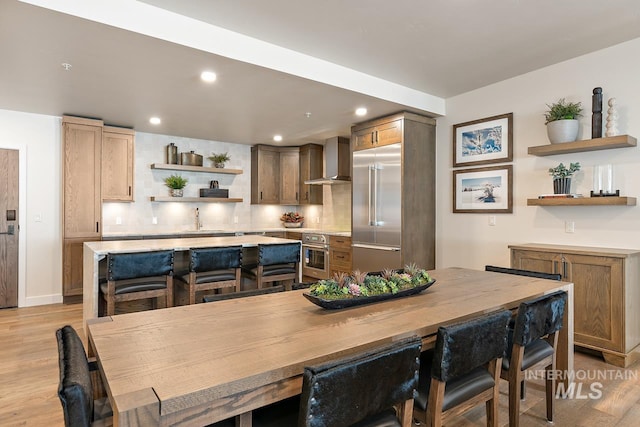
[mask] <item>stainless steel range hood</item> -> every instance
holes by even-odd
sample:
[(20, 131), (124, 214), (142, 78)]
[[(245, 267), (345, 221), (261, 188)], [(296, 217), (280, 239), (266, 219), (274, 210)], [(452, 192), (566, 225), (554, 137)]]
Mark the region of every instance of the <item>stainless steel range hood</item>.
[(305, 184), (320, 185), (346, 184), (351, 182), (350, 169), (350, 154), (349, 139), (342, 137), (336, 137), (326, 140), (324, 147), (325, 165), (325, 176), (321, 178), (303, 181)]

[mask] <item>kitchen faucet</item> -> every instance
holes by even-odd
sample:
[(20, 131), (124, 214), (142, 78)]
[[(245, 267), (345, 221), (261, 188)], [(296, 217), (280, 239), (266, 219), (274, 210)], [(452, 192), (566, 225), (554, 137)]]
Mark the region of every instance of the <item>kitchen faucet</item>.
[(202, 222), (200, 221), (199, 212), (199, 208), (195, 208), (195, 220), (196, 230), (199, 231), (201, 230), (202, 226)]

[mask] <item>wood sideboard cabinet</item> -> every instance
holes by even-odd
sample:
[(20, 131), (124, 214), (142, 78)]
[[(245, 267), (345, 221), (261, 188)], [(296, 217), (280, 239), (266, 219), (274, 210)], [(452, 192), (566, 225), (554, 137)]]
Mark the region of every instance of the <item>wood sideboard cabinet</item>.
[(640, 344), (640, 251), (636, 250), (537, 244), (510, 245), (511, 265), (514, 268), (561, 274), (562, 280), (574, 282), (574, 341), (575, 345), (601, 352), (606, 362), (621, 367), (627, 367), (640, 357), (637, 351)]

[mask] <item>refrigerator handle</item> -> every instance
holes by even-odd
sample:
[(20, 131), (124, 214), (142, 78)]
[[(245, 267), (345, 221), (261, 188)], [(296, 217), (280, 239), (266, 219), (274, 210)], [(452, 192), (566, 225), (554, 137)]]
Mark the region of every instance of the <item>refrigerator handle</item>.
[(373, 194), (372, 192), (373, 188), (372, 184), (373, 165), (369, 165), (368, 168), (368, 202), (367, 200), (368, 206), (368, 225), (374, 225), (374, 222), (372, 222), (372, 206)]
[(377, 168), (375, 164), (372, 166), (373, 182), (373, 203), (372, 201), (373, 209), (373, 221), (372, 226), (378, 226), (378, 214), (377, 216), (378, 210), (378, 179)]
[(366, 244), (353, 243), (351, 248), (357, 248), (372, 249), (390, 252), (398, 252), (402, 249), (399, 247), (390, 247), (374, 245)]

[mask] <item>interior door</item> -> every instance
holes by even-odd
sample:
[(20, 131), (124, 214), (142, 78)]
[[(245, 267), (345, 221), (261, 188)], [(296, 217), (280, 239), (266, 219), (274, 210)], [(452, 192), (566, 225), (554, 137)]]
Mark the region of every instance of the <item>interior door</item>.
[(0, 308), (16, 307), (18, 302), (18, 217), (19, 155), (18, 150), (0, 149)]

